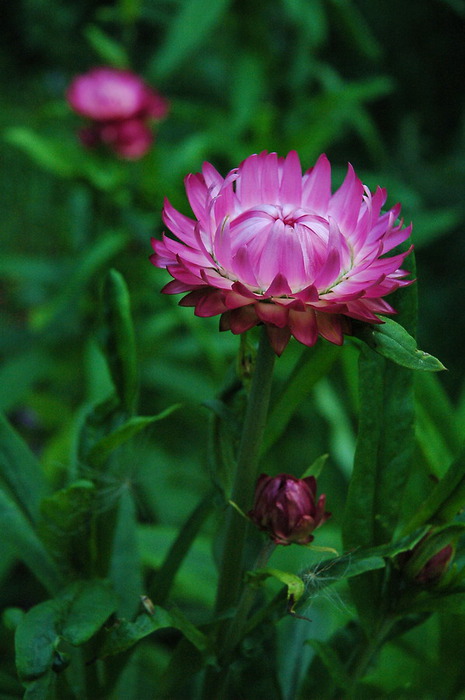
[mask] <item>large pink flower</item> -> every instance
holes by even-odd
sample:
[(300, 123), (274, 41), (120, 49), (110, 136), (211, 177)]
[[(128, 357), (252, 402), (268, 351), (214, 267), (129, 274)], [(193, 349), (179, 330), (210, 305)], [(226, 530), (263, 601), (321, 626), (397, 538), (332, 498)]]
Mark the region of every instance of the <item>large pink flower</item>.
[(396, 313), (383, 297), (409, 282), (400, 266), (409, 251), (389, 257), (383, 256), (409, 237), (412, 228), (396, 222), (400, 212), (400, 204), (381, 215), (381, 209), (386, 200), (386, 190), (379, 188), (373, 194), (360, 182), (350, 164), (343, 185), (332, 195), (330, 163), (325, 155), (320, 156), (315, 166), (302, 175), (298, 154), (291, 151), (285, 159), (266, 152), (248, 157), (223, 179), (210, 163), (205, 163), (200, 173), (186, 177), (186, 191), (196, 219), (185, 217), (166, 201), (163, 212), (164, 222), (178, 240), (165, 236), (152, 242), (155, 254), (150, 258), (154, 265), (167, 269), (174, 279), (162, 291), (171, 294), (189, 292), (179, 304), (195, 307), (195, 314), (204, 317), (221, 314), (220, 329), (241, 333), (260, 323), (266, 324), (270, 340), (277, 354), (281, 354), (291, 335), (307, 346), (315, 344), (319, 335), (336, 344), (343, 344), (343, 334), (351, 332), (351, 318), (372, 323), (381, 323), (377, 315)]

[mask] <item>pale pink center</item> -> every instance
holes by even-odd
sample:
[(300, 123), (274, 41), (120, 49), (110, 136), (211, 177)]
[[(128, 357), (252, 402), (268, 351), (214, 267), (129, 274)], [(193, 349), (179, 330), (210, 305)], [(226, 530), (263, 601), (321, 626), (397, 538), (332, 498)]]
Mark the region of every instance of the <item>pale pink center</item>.
[[(243, 212), (231, 220), (230, 227), (231, 252), (233, 258), (239, 253), (238, 259), (244, 259), (240, 252), (245, 250), (260, 289), (266, 289), (280, 272), (287, 280), (294, 293), (306, 286), (326, 259), (329, 234), (329, 225), (327, 220), (304, 209), (287, 206), (261, 204)], [(233, 272), (240, 275), (241, 270), (236, 268)]]

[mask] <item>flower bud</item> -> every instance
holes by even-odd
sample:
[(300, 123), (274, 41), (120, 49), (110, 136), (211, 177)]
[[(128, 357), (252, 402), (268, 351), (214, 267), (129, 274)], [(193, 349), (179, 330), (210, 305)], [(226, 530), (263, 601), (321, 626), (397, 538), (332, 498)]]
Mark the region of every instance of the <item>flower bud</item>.
[(449, 544), (439, 550), (430, 557), (426, 562), (421, 565), (422, 550), (429, 539), (431, 535), (426, 535), (415, 546), (411, 551), (400, 554), (398, 558), (398, 562), (406, 577), (417, 584), (424, 585), (431, 585), (437, 583), (447, 570), (449, 566), (454, 553), (454, 546)]
[(322, 494), (316, 502), (316, 481), (313, 476), (301, 479), (289, 474), (281, 474), (274, 477), (262, 474), (257, 481), (255, 494), (254, 507), (248, 514), (253, 523), (261, 530), (267, 532), (270, 537), (276, 544), (287, 545), (293, 543), (305, 545), (311, 542), (314, 538), (312, 532), (330, 517), (330, 513), (324, 512), (326, 496)]

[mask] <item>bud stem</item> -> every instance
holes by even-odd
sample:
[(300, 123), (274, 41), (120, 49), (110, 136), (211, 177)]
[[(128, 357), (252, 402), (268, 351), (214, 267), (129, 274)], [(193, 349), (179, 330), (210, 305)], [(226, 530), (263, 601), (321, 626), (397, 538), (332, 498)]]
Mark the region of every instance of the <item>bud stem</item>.
[[(245, 512), (251, 507), (256, 479), (261, 445), (268, 409), (275, 355), (268, 339), (265, 326), (262, 326), (261, 333), (243, 427), (237, 462), (235, 480), (231, 500)], [(227, 515), (226, 532), (223, 549), (216, 603), (216, 613), (220, 614), (237, 604), (243, 577), (243, 553), (249, 522), (238, 515), (235, 509), (230, 508)]]

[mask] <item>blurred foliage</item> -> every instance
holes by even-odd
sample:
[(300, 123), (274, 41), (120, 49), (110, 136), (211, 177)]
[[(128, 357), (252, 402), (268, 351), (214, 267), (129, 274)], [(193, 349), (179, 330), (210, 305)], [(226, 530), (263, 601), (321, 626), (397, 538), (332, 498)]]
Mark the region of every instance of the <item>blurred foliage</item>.
[[(31, 608), (71, 644), (87, 641), (96, 630), (70, 631), (74, 605), (84, 604), (88, 587), (69, 582), (76, 570), (102, 593), (101, 574), (110, 570), (118, 600), (106, 599), (104, 609), (126, 616), (130, 622), (107, 643), (109, 653), (158, 629), (155, 636), (140, 643), (114, 686), (112, 698), (154, 698), (161, 677), (167, 689), (175, 685), (168, 657), (183, 636), (189, 648), (179, 647), (189, 667), (209, 655), (200, 632), (186, 624), (205, 625), (214, 594), (218, 523), (222, 511), (195, 510), (207, 493), (213, 506), (220, 495), (211, 492), (206, 426), (216, 420), (211, 399), (221, 397), (224, 378), (233, 371), (239, 339), (217, 331), (217, 319), (198, 319), (159, 292), (167, 275), (149, 264), (150, 236), (160, 236), (163, 197), (188, 214), (182, 177), (198, 170), (206, 158), (224, 173), (253, 151), (297, 149), (305, 168), (324, 150), (334, 164), (335, 185), (342, 180), (349, 159), (367, 186), (386, 186), (390, 204), (401, 201), (406, 221), (413, 220), (419, 297), (418, 345), (439, 358), (449, 370), (439, 377), (418, 373), (408, 394), (418, 413), (410, 476), (400, 510), (407, 522), (421, 505), (432, 518), (461, 485), (465, 390), (462, 352), (465, 324), (458, 302), (463, 292), (465, 199), (464, 33), (465, 3), (460, 0), (418, 0), (375, 3), (364, 0), (122, 0), (22, 0), (3, 7), (0, 50), (2, 102), (0, 187), (2, 202), (0, 277), (2, 328), (0, 335), (0, 408), (29, 446), (30, 452), (3, 427), (14, 454), (21, 454), (24, 482), (11, 470), (2, 472), (2, 524), (21, 537), (3, 538), (0, 547), (1, 608), (6, 610), (0, 630), (0, 694), (7, 699), (22, 696), (11, 651), (12, 629), (21, 624), (21, 611)], [(300, 476), (323, 452), (331, 455), (318, 483), (334, 515), (321, 542), (341, 550), (342, 515), (354, 454), (359, 406), (356, 342), (348, 339), (342, 351), (322, 343), (311, 350), (292, 342), (277, 365), (266, 445), (266, 472), (288, 471)], [(277, 668), (260, 678), (256, 697), (294, 698), (316, 649), (311, 672), (327, 680), (319, 692), (308, 674), (300, 689), (328, 699), (344, 677), (326, 669), (334, 659), (323, 645), (334, 633), (337, 653), (357, 641), (343, 570), (325, 571), (317, 555), (295, 547), (276, 553), (275, 568), (298, 571), (315, 565), (319, 573), (306, 601), (312, 621), (282, 619), (274, 641), (251, 634), (246, 655), (254, 662), (252, 643), (260, 642), (271, 660), (279, 649), (286, 649)], [(82, 149), (75, 132), (81, 121), (67, 108), (63, 94), (72, 77), (99, 63), (131, 67), (171, 100), (171, 114), (157, 129), (155, 149), (140, 162), (126, 162)], [(423, 626), (391, 638), (358, 690), (358, 697), (461, 698), (464, 668), (457, 650), (465, 633), (464, 604), (437, 614), (415, 613)], [(107, 524), (112, 523), (123, 557), (92, 563), (92, 571), (82, 572), (83, 551), (71, 565), (54, 556), (54, 548), (69, 552), (88, 525), (90, 511), (95, 515), (95, 546), (109, 553)], [(173, 598), (181, 610), (149, 626), (133, 604), (136, 590), (156, 598), (156, 589)], [(190, 515), (191, 527), (183, 550), (175, 534)], [(56, 612), (44, 600), (66, 581)], [(82, 678), (74, 677), (75, 697), (83, 697)], [(309, 636), (321, 641), (313, 650), (302, 646)], [(173, 558), (184, 563), (174, 579)], [(135, 338), (127, 332), (131, 307)], [(463, 547), (457, 546), (457, 563), (463, 565)], [(445, 476), (439, 494), (430, 487)], [(326, 596), (326, 578), (335, 594)], [(274, 595), (277, 582), (266, 582)]]

